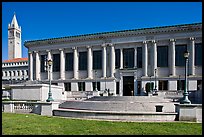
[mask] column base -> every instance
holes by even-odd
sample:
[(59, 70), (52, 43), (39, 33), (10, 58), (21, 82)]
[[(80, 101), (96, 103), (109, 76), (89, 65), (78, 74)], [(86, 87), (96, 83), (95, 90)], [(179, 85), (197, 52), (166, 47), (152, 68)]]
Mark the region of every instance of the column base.
[(142, 79), (149, 78), (148, 76), (143, 76), (141, 77)]
[(169, 77), (176, 77), (176, 75), (169, 75)]
[(60, 78), (57, 80), (65, 80), (65, 78)]
[(195, 73), (193, 76), (192, 74), (187, 77), (196, 77)]
[(88, 77), (85, 79), (89, 79), (90, 80), (94, 78), (92, 77)]

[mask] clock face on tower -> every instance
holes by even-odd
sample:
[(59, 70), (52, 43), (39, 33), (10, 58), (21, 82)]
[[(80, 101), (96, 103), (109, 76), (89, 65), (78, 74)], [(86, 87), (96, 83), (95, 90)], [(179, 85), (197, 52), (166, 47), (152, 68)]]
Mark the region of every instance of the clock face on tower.
[(14, 36), (14, 31), (9, 31), (9, 36), (12, 37)]
[(20, 33), (16, 32), (16, 37), (20, 38)]

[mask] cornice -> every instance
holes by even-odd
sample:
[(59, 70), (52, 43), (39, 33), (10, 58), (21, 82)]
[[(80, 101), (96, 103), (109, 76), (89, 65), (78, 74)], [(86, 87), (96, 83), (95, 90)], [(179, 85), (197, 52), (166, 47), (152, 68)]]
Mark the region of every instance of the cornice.
[(145, 28), (129, 30), (127, 30), (108, 32), (96, 33), (92, 34), (88, 34), (72, 36), (55, 38), (45, 39), (39, 40), (25, 41), (24, 43), (25, 47), (28, 47), (34, 45), (48, 45), (61, 44), (69, 42), (69, 43), (74, 42), (79, 42), (95, 40), (107, 39), (121, 37), (135, 36), (149, 34), (165, 33), (172, 32), (180, 32), (193, 31), (202, 30), (202, 23), (197, 23), (193, 24), (186, 24), (182, 25), (166, 26), (161, 27)]

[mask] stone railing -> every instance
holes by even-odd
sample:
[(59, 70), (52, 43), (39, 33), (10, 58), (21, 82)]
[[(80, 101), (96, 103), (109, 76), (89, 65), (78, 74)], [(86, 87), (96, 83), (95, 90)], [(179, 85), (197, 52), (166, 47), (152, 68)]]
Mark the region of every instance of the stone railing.
[(47, 115), (51, 116), (52, 115), (52, 111), (53, 109), (57, 109), (60, 103), (61, 102), (36, 102), (20, 101), (3, 101), (2, 104), (2, 112), (17, 113), (31, 113), (43, 115)]
[(13, 107), (14, 111), (14, 112), (19, 113), (32, 113), (34, 109), (34, 104), (31, 102), (14, 102), (14, 109)]
[(173, 102), (178, 102), (180, 98), (184, 97), (183, 96), (183, 92), (181, 91), (167, 91), (166, 93), (165, 91), (164, 98), (167, 99), (172, 99)]
[(87, 99), (88, 98), (93, 97), (93, 91), (69, 91), (67, 95), (67, 99), (70, 100), (71, 98), (77, 100)]

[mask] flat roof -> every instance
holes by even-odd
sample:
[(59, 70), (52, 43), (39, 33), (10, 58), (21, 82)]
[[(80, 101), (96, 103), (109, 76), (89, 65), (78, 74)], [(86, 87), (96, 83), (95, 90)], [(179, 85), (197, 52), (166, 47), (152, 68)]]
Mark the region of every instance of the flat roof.
[(151, 30), (152, 28), (152, 30), (166, 28), (184, 27), (189, 26), (202, 25), (202, 23), (193, 23), (189, 24), (181, 24), (177, 25), (165, 26), (156, 27), (144, 28), (135, 29), (125, 30), (116, 31), (106, 32), (96, 33), (86, 34), (78, 35), (70, 36), (60, 37), (45, 39), (35, 40), (25, 41), (25, 45), (26, 43), (35, 42), (46, 41), (50, 40), (59, 39), (72, 38), (76, 38), (90, 36), (95, 36), (103, 34), (109, 34), (129, 32), (136, 32), (142, 30)]
[(2, 62), (4, 63), (17, 62), (18, 62), (28, 61), (28, 58), (13, 58), (15, 59), (5, 60)]

